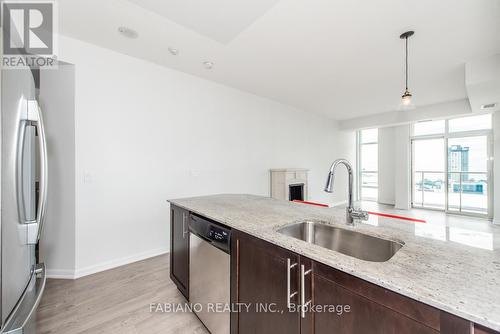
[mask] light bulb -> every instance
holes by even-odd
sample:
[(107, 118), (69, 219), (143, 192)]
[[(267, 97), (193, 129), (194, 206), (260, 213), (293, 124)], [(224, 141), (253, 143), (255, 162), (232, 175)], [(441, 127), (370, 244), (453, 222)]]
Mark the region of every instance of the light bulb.
[(412, 101), (411, 96), (403, 96), (402, 99), (402, 104), (405, 105), (411, 105), (412, 103)]
[(415, 108), (412, 102), (412, 97), (411, 93), (407, 90), (406, 89), (404, 93), (402, 96), (401, 104), (401, 108), (406, 110)]

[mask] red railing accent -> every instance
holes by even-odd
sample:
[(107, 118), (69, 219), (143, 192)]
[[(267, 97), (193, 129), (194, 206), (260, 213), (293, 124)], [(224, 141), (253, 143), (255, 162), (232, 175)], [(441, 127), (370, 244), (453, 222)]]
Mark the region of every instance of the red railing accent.
[(374, 212), (369, 212), (371, 211), (367, 212), (372, 215), (376, 215), (389, 218), (400, 219), (415, 222), (426, 223), (426, 220), (419, 219), (408, 217), (390, 214)]
[[(369, 211), (368, 213), (372, 215), (375, 215), (388, 218), (398, 219), (410, 221), (414, 222), (427, 223), (426, 220), (414, 218), (403, 216), (391, 214), (375, 212)], [(328, 205), (320, 203), (305, 201), (297, 200), (293, 200), (293, 202), (305, 204), (322, 207), (329, 207)]]
[(329, 207), (328, 205), (319, 203), (312, 202), (299, 200), (293, 200), (293, 202), (305, 204), (317, 206), (324, 207)]

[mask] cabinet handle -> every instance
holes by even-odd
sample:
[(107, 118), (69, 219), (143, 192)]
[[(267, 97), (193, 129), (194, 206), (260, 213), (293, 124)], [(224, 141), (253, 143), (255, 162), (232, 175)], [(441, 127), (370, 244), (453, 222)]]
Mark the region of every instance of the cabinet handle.
[(287, 286), (286, 297), (287, 309), (291, 310), (289, 309), (291, 308), (291, 304), (290, 300), (296, 295), (297, 295), (297, 291), (291, 293), (291, 269), (298, 265), (296, 264), (298, 263), (291, 264), (291, 260), (289, 257), (287, 260)]
[(187, 227), (187, 217), (186, 213), (183, 213), (183, 238), (184, 240), (189, 233), (189, 231)]
[(312, 300), (309, 300), (306, 304), (305, 299), (305, 276), (310, 274), (312, 271), (312, 269), (305, 271), (305, 266), (301, 264), (301, 317), (305, 319), (305, 310), (312, 302)]

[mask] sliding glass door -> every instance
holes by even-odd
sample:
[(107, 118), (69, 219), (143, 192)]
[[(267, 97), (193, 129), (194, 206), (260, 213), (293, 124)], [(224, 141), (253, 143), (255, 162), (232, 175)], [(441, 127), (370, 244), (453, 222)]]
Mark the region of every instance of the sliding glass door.
[(463, 118), (417, 123), (413, 126), (412, 145), (412, 207), (441, 210), (452, 213), (486, 216), (491, 216), (491, 204), (492, 192), (490, 178), (492, 148), (491, 139), (491, 114)]
[(434, 138), (430, 139), (412, 140), (413, 156), (413, 206), (417, 207), (444, 210), (446, 205), (446, 194), (445, 181), (446, 179), (445, 164), (444, 138)]
[(488, 161), (488, 136), (479, 136), (448, 138), (448, 211), (453, 212), (487, 215), (488, 211)]

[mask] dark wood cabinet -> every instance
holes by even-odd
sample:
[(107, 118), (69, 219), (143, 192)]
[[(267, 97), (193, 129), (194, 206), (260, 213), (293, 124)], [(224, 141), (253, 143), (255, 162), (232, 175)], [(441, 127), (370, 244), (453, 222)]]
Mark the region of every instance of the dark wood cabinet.
[[(354, 288), (359, 287), (361, 291), (367, 291), (369, 287), (360, 287), (353, 276), (348, 284), (354, 287), (351, 289), (334, 280), (335, 275), (322, 275), (313, 269), (312, 284), (309, 288), (312, 289), (313, 303), (316, 307), (321, 306), (321, 312), (311, 312), (306, 315), (312, 318), (312, 328), (303, 334), (328, 334), (332, 333), (347, 334), (360, 334), (371, 333), (375, 334), (400, 333), (438, 334), (438, 330), (403, 314), (382, 303), (376, 302), (369, 297), (359, 294)], [(382, 291), (379, 297), (385, 298), (392, 298)], [(315, 264), (314, 269), (318, 269), (319, 265)], [(416, 309), (415, 314), (421, 311)]]
[[(313, 317), (314, 331), (309, 333), (325, 334), (335, 333), (344, 334), (361, 334), (370, 333), (375, 334), (398, 333), (416, 333), (427, 334), (438, 333), (437, 331), (402, 315), (352, 292), (331, 281), (319, 276), (314, 276), (314, 304), (327, 306), (332, 305), (339, 307), (339, 311), (314, 313)], [(345, 305), (349, 307), (348, 313), (344, 309)]]
[(312, 317), (312, 330), (302, 333), (309, 334), (331, 333), (332, 328), (337, 333), (372, 333), (376, 334), (388, 333), (415, 334), (419, 333), (470, 334), (473, 325), (471, 322), (381, 287), (317, 262), (313, 261), (312, 282), (311, 286), (313, 305), (334, 305), (339, 308), (348, 305), (349, 313), (342, 308), (342, 312), (326, 312), (308, 313), (308, 317)]
[[(251, 308), (250, 312), (233, 312), (231, 316), (231, 334), (237, 334), (298, 333), (305, 334), (364, 334), (368, 333), (379, 334), (393, 333), (402, 334), (471, 334), (474, 326), (471, 322), (363, 280), (341, 271), (319, 263), (277, 246), (246, 234), (233, 230), (232, 251), (232, 265), (231, 299), (233, 303), (274, 304), (284, 313), (257, 312)], [(293, 267), (290, 271), (290, 293), (294, 296), (289, 300), (296, 305), (309, 305), (303, 315), (299, 307), (295, 307), (293, 312), (287, 311), (287, 265), (289, 258)], [(476, 333), (485, 333), (478, 327)]]
[(189, 300), (189, 226), (189, 212), (186, 210), (171, 204), (171, 210), (170, 215), (171, 219), (170, 228), (171, 233), (170, 234), (170, 277), (184, 296)]
[(232, 239), (232, 284), (231, 299), (233, 303), (244, 303), (250, 306), (249, 310), (243, 309), (239, 312), (233, 312), (231, 319), (231, 334), (300, 334), (300, 316), (298, 312), (290, 312), (287, 306), (287, 295), (289, 290), (291, 296), (290, 303), (299, 304), (299, 256), (292, 252), (233, 230)]
[(479, 325), (475, 324), (473, 333), (476, 334), (497, 334), (499, 333), (492, 330)]

